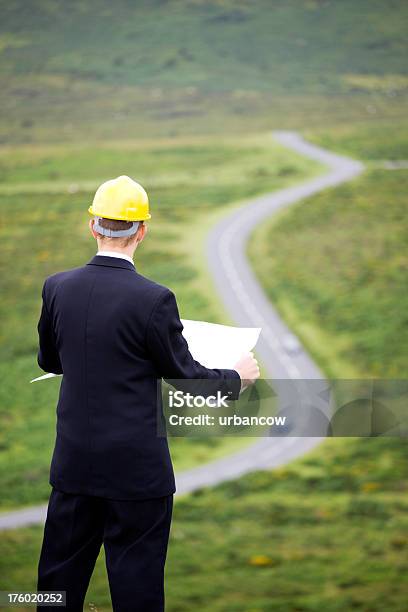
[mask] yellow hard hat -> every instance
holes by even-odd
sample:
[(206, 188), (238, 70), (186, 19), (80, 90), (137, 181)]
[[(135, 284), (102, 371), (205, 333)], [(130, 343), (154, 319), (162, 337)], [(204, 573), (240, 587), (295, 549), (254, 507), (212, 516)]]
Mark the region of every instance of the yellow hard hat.
[(138, 221), (147, 220), (151, 218), (149, 211), (149, 202), (147, 194), (143, 187), (138, 183), (127, 176), (123, 175), (115, 179), (109, 180), (100, 185), (95, 194), (92, 205), (88, 209), (90, 214), (108, 219), (130, 221)]

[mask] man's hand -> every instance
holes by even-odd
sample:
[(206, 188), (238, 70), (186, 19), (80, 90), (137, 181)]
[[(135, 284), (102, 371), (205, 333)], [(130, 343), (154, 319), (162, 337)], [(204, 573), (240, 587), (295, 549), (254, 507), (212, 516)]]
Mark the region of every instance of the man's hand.
[(259, 366), (257, 361), (254, 357), (254, 352), (250, 352), (243, 355), (236, 364), (233, 368), (239, 373), (241, 380), (241, 392), (254, 383), (259, 378), (260, 374)]

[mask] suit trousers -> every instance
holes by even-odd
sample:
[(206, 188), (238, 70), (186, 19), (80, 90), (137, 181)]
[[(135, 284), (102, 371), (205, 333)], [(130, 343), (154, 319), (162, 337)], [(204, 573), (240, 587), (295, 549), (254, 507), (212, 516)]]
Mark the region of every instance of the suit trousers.
[[(50, 497), (38, 570), (38, 590), (66, 591), (66, 612), (82, 612), (87, 589), (102, 543), (104, 548), (113, 612), (162, 612), (164, 608), (164, 572), (173, 504), (173, 495), (145, 500), (115, 500), (85, 495), (66, 494), (53, 488)], [(41, 607), (37, 610), (49, 610), (49, 607)], [(98, 601), (93, 601), (94, 606), (98, 609)]]

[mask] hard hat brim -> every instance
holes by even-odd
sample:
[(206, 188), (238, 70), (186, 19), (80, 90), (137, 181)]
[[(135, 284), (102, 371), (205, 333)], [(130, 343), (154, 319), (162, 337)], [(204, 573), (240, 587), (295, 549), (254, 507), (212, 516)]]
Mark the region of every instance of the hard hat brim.
[(94, 210), (92, 205), (90, 206), (88, 210), (89, 213), (94, 216), (99, 216), (104, 218), (113, 220), (132, 221), (143, 221), (151, 219), (151, 215), (149, 212), (148, 214), (144, 216), (140, 216), (140, 215), (136, 217), (130, 216), (124, 217), (126, 216), (110, 216), (106, 214), (101, 214), (101, 213)]

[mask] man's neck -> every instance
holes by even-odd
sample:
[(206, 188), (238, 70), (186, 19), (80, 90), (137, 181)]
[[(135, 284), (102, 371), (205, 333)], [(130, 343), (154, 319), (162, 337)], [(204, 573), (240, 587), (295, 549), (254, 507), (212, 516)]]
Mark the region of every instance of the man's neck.
[(103, 249), (99, 249), (97, 253), (97, 256), (105, 256), (117, 258), (122, 258), (128, 261), (133, 264), (133, 260), (132, 256), (128, 253), (122, 250)]

